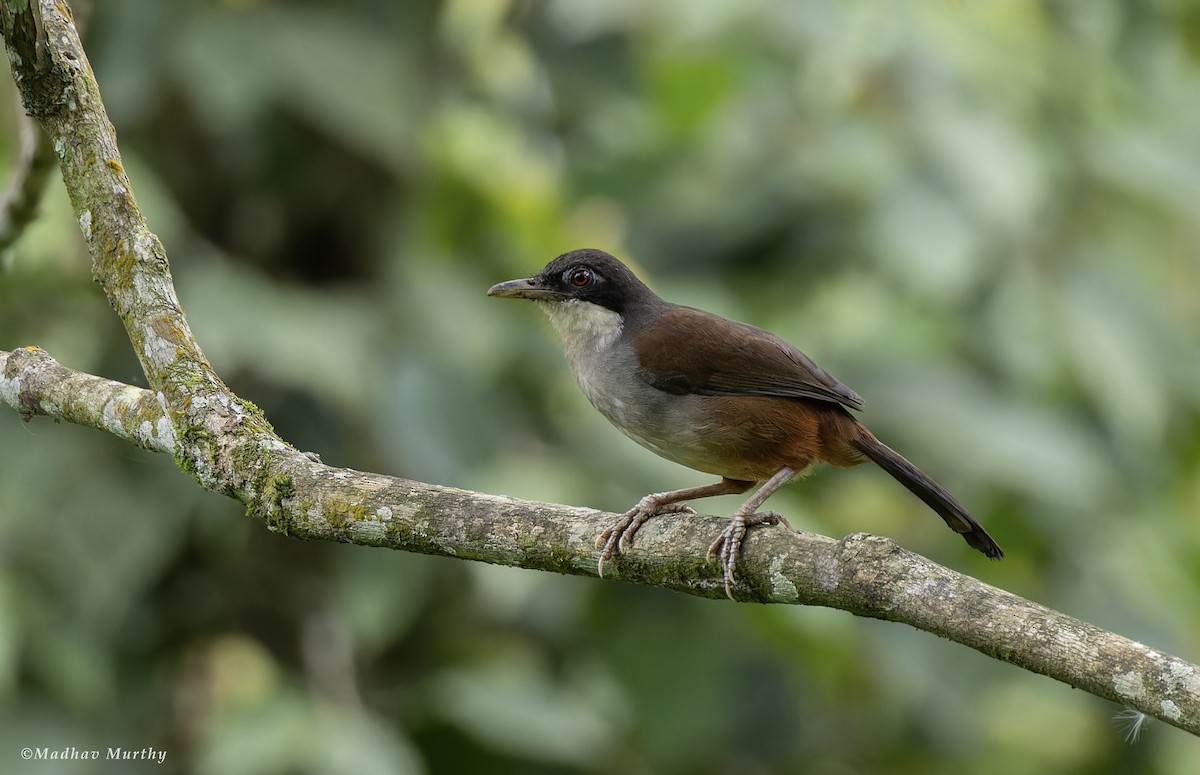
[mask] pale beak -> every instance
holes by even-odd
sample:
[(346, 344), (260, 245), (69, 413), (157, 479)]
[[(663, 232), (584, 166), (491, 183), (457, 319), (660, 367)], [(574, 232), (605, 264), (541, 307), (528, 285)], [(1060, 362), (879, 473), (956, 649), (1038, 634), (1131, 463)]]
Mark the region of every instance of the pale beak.
[(537, 278), (522, 278), (499, 283), (491, 287), (487, 292), (488, 296), (518, 298), (539, 300), (562, 299), (568, 295), (559, 291), (545, 287)]

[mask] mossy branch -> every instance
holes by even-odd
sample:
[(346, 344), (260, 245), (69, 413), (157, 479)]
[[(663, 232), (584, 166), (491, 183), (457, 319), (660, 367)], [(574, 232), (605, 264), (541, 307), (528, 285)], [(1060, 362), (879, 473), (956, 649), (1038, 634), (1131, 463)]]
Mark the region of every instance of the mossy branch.
[[(138, 209), (95, 79), (62, 0), (0, 0), (0, 28), (26, 110), (40, 123), (58, 157), (76, 215), (93, 260), (92, 272), (125, 326), (152, 389), (145, 390), (66, 369), (36, 347), (0, 353), (0, 400), (28, 418), (45, 415), (107, 431), (145, 448), (168, 453), (205, 488), (235, 497), (274, 531), (301, 538), (357, 543), (579, 575), (595, 575), (594, 537), (616, 516), (589, 509), (524, 501), (327, 466), (280, 440), (257, 408), (228, 390), (204, 357), (178, 304), (165, 252)], [(841, 540), (778, 528), (753, 531), (745, 544), (735, 595), (745, 601), (831, 606), (862, 616), (902, 622), (1143, 712), (1200, 736), (1200, 667), (952, 571), (881, 538), (858, 533)], [(652, 520), (639, 534), (636, 545), (609, 566), (611, 577), (714, 598), (725, 595), (719, 569), (704, 560), (708, 543), (723, 522), (708, 517), (669, 515)]]
[[(1053, 678), (1200, 734), (1200, 667), (950, 570), (879, 537), (857, 533), (842, 540), (780, 528), (751, 531), (744, 549), (735, 596), (744, 601), (835, 607), (862, 616), (901, 622), (971, 647), (995, 658)], [(576, 575), (596, 574), (595, 536), (617, 516), (596, 510), (512, 499), (324, 465), (266, 433), (246, 433), (235, 426), (229, 433), (213, 429), (208, 444), (228, 449), (223, 455), (240, 470), (228, 472), (230, 485), (214, 488), (238, 498), (273, 531), (300, 538), (369, 545)], [(106, 431), (144, 447), (180, 457), (180, 444), (161, 409), (161, 394), (66, 369), (37, 347), (0, 353), (0, 399), (27, 418), (42, 414)], [(664, 515), (645, 525), (633, 547), (608, 566), (610, 577), (713, 598), (725, 596), (720, 570), (705, 560), (708, 543), (725, 521), (715, 517)], [(239, 414), (245, 408), (233, 397), (228, 410)]]

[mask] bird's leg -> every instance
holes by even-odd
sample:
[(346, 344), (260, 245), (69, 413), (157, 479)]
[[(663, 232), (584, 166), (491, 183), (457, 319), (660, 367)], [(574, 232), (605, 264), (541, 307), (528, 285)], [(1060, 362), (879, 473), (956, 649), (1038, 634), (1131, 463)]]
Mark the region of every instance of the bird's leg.
[(735, 581), (734, 572), (737, 560), (743, 540), (749, 527), (761, 524), (777, 525), (781, 522), (791, 527), (786, 518), (774, 512), (758, 512), (758, 508), (775, 492), (793, 478), (797, 472), (785, 466), (760, 486), (758, 490), (739, 507), (726, 527), (711, 544), (707, 554), (709, 560), (716, 555), (723, 567), (725, 594), (733, 601), (731, 587)]
[(598, 536), (596, 544), (601, 550), (597, 566), (598, 576), (603, 577), (604, 563), (624, 551), (642, 525), (653, 516), (670, 513), (695, 513), (693, 509), (680, 501), (723, 495), (744, 493), (753, 483), (725, 478), (714, 484), (650, 494), (644, 497), (631, 509)]

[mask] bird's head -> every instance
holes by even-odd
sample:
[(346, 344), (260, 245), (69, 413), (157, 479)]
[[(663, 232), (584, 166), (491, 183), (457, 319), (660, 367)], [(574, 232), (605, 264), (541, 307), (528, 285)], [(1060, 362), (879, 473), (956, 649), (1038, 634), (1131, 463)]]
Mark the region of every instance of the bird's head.
[(626, 316), (638, 305), (658, 298), (628, 267), (607, 252), (594, 249), (581, 249), (565, 253), (552, 260), (536, 276), (499, 283), (488, 290), (488, 296), (529, 299), (538, 302), (569, 349), (582, 346), (607, 346), (613, 342), (626, 325)]

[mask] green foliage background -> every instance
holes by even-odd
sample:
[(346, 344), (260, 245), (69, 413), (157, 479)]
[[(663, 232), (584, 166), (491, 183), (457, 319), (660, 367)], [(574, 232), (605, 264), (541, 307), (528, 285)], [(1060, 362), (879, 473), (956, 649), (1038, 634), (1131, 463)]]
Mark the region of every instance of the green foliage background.
[[(626, 441), (585, 404), (535, 309), (484, 297), (490, 283), (531, 273), (564, 249), (594, 245), (628, 258), (663, 296), (755, 323), (788, 337), (868, 399), (867, 423), (968, 503), (1010, 554), (1002, 564), (983, 560), (879, 470), (821, 471), (772, 500), (799, 527), (832, 535), (876, 531), (962, 571), (1191, 660), (1200, 658), (1200, 9), (1196, 0), (666, 2), (104, 0), (93, 10), (87, 42), (140, 201), (166, 246), (191, 324), (212, 363), (235, 389), (264, 408), (283, 437), (330, 463), (492, 492), (622, 510), (644, 493), (704, 481)], [(1129, 745), (1117, 707), (913, 630), (830, 611), (737, 606), (611, 583), (273, 536), (231, 501), (202, 492), (166, 458), (140, 452), (98, 433), (0, 411), (0, 769), (9, 772), (392, 773), (1194, 773), (1200, 756), (1197, 740), (1157, 722)], [(144, 384), (125, 337), (89, 272), (78, 230), (57, 180), (38, 223), (0, 266), (0, 348), (38, 344), (75, 369)], [(117, 747), (166, 749), (166, 765), (71, 767), (18, 760), (20, 747)], [(3, 99), (2, 168), (13, 159), (12, 99)], [(715, 514), (733, 510), (730, 498), (704, 503)]]

